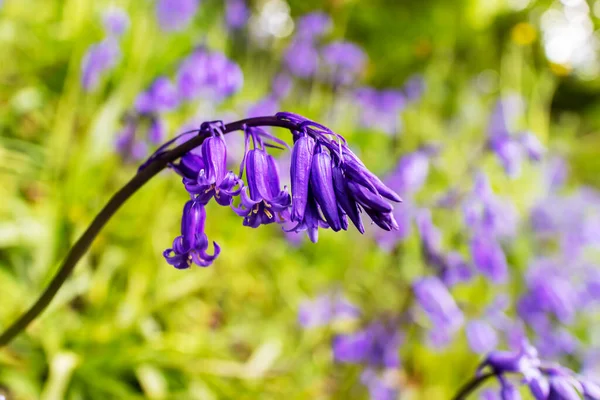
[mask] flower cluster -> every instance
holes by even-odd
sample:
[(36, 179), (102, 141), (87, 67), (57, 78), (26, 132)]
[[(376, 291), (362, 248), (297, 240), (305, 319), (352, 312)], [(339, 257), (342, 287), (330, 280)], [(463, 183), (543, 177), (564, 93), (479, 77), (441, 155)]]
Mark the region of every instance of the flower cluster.
[[(184, 155), (172, 168), (182, 177), (183, 183), (191, 198), (184, 209), (181, 235), (165, 253), (167, 261), (178, 268), (186, 268), (193, 262), (201, 266), (208, 266), (218, 254), (219, 248), (215, 245), (215, 256), (206, 255), (208, 243), (204, 232), (205, 206), (212, 199), (221, 206), (230, 206), (243, 220), (243, 225), (254, 228), (271, 223), (293, 223), (289, 231), (297, 232), (306, 231), (311, 241), (316, 242), (318, 238), (318, 229), (347, 230), (350, 220), (362, 234), (365, 230), (360, 215), (363, 210), (378, 226), (385, 230), (398, 229), (392, 213), (393, 207), (389, 201), (400, 202), (400, 197), (371, 172), (350, 149), (342, 137), (324, 126), (293, 113), (282, 112), (273, 117), (261, 117), (250, 119), (241, 127), (245, 134), (245, 150), (238, 174), (227, 170), (227, 146), (223, 137), (228, 128), (220, 122), (203, 123), (199, 133), (208, 136), (200, 147)], [(280, 183), (276, 159), (266, 151), (269, 147), (284, 148), (287, 144), (264, 130), (261, 126), (282, 124), (290, 129), (294, 144), (292, 149), (290, 173), (291, 194)], [(233, 204), (238, 196), (239, 204)]]
[(101, 42), (91, 45), (84, 55), (81, 64), (81, 83), (84, 90), (89, 91), (95, 90), (98, 86), (102, 78), (106, 73), (117, 65), (121, 56), (119, 41), (120, 37), (125, 33), (129, 26), (129, 15), (122, 9), (114, 7), (108, 9), (103, 13), (102, 18), (106, 36)]
[(567, 368), (556, 364), (546, 363), (539, 359), (537, 350), (532, 346), (526, 343), (516, 352), (495, 351), (490, 353), (481, 364), (476, 372), (480, 376), (484, 371), (489, 370), (495, 375), (500, 384), (501, 397), (506, 400), (519, 399), (520, 397), (513, 383), (508, 378), (507, 374), (518, 374), (522, 376), (522, 382), (527, 385), (533, 397), (537, 400), (547, 400), (551, 399), (566, 400), (577, 400), (582, 397), (591, 400), (600, 400), (600, 383), (579, 375)]

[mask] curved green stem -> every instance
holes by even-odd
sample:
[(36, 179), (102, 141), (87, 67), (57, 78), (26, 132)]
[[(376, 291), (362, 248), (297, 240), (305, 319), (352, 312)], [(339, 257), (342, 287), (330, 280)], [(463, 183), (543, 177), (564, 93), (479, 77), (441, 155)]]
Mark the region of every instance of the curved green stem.
[[(114, 194), (88, 227), (71, 248), (58, 271), (47, 287), (34, 304), (0, 335), (0, 347), (6, 345), (20, 333), (39, 315), (45, 310), (74, 269), (78, 262), (88, 250), (94, 240), (101, 230), (119, 208), (139, 189), (168, 165), (196, 147), (200, 146), (207, 136), (206, 132), (200, 132), (198, 135), (169, 151), (159, 154), (140, 171), (124, 186)], [(238, 121), (225, 125), (224, 134), (252, 126), (273, 126), (286, 128), (292, 130), (297, 128), (296, 124), (273, 117), (257, 117)]]
[(483, 374), (475, 377), (463, 385), (458, 392), (452, 399), (455, 400), (465, 400), (467, 396), (477, 389), (490, 378), (496, 376), (496, 372), (488, 372), (490, 373)]

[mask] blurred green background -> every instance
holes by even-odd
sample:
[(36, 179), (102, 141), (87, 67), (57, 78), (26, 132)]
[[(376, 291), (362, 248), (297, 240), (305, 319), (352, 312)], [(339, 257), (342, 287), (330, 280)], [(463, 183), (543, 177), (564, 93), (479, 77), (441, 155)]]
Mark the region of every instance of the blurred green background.
[[(292, 399), (367, 398), (367, 391), (359, 384), (359, 366), (336, 365), (330, 352), (331, 329), (344, 330), (346, 326), (303, 331), (296, 322), (299, 303), (331, 288), (340, 288), (369, 314), (390, 312), (404, 304), (411, 279), (425, 270), (417, 238), (412, 236), (393, 255), (381, 250), (371, 236), (351, 231), (339, 234), (323, 230), (318, 244), (289, 242), (276, 226), (247, 229), (232, 211), (212, 204), (208, 209), (207, 234), (224, 248), (220, 257), (210, 268), (179, 271), (166, 264), (161, 253), (178, 233), (182, 206), (187, 197), (178, 177), (165, 171), (140, 190), (109, 223), (46, 312), (0, 354), (0, 393), (11, 399)], [(231, 110), (242, 116), (246, 107), (265, 95), (289, 37), (271, 38), (263, 43), (253, 38), (251, 26), (234, 34), (225, 29), (222, 1), (204, 0), (189, 29), (167, 35), (157, 27), (153, 1), (3, 0), (0, 15), (0, 327), (6, 327), (37, 298), (71, 245), (111, 195), (135, 174), (136, 166), (122, 162), (112, 147), (123, 114), (155, 76), (172, 73), (178, 61), (200, 43), (224, 53), (243, 67), (243, 90), (206, 114), (207, 121)], [(361, 81), (379, 88), (402, 86), (412, 75), (422, 75), (427, 88), (421, 99), (402, 112), (403, 132), (397, 139), (361, 128), (342, 115), (329, 122), (332, 128), (345, 136), (372, 170), (382, 174), (394, 167), (399, 156), (431, 142), (444, 148), (419, 199), (425, 203), (450, 185), (467, 188), (465, 156), (483, 141), (491, 111), (498, 97), (506, 93), (520, 93), (528, 106), (522, 125), (535, 132), (546, 147), (570, 161), (570, 184), (600, 185), (600, 69), (597, 32), (600, 1), (587, 3), (593, 30), (582, 42), (568, 41), (579, 53), (592, 52), (586, 61), (568, 59), (551, 41), (548, 10), (561, 10), (562, 2), (523, 0), (337, 0), (323, 1), (289, 0), (290, 19), (314, 10), (327, 11), (335, 21), (330, 37), (347, 39), (361, 45), (370, 59)], [(431, 350), (416, 337), (400, 349), (403, 367), (398, 373), (403, 399), (445, 399), (471, 375), (480, 358), (468, 351), (464, 338), (442, 351)], [(110, 5), (126, 9), (132, 22), (121, 41), (122, 59), (93, 93), (81, 88), (81, 60), (90, 45), (103, 39), (101, 13)], [(492, 156), (479, 160), (500, 194), (511, 196), (521, 211), (529, 208), (539, 192), (540, 171), (527, 165), (519, 180), (507, 179)], [(323, 121), (337, 101), (335, 92), (317, 83), (289, 95), (279, 108)], [(461, 301), (474, 303), (498, 289), (482, 280), (455, 294)], [(518, 243), (509, 258), (515, 275), (525, 265), (531, 251), (525, 241)], [(170, 137), (192, 116), (189, 109), (167, 116)], [(450, 217), (441, 222), (449, 236), (461, 234), (459, 223)], [(267, 2), (250, 2), (255, 24)]]

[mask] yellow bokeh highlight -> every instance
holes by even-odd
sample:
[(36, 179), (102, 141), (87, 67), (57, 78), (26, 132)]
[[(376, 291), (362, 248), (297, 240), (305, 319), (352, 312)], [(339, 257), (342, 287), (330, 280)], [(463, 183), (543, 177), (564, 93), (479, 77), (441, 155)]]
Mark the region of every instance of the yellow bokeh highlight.
[(525, 22), (521, 22), (514, 26), (511, 32), (511, 37), (512, 41), (519, 45), (524, 46), (532, 44), (536, 40), (537, 36), (536, 30), (534, 26), (530, 24)]

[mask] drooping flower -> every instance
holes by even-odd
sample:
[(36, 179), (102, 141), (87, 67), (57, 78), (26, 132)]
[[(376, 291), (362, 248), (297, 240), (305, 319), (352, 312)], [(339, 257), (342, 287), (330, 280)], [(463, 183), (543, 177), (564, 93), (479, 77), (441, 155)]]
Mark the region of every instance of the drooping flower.
[(113, 38), (108, 38), (101, 42), (90, 46), (83, 58), (81, 66), (81, 80), (84, 90), (91, 91), (97, 88), (102, 77), (110, 70), (116, 66), (121, 56), (121, 53), (117, 41)]
[[(236, 213), (244, 218), (243, 225), (255, 228), (262, 224), (295, 222), (289, 231), (307, 231), (309, 238), (316, 243), (318, 236), (318, 228), (348, 229), (348, 217), (362, 234), (364, 230), (359, 214), (363, 209), (376, 224), (386, 230), (399, 228), (393, 216), (390, 201), (401, 202), (400, 197), (371, 172), (348, 147), (342, 137), (322, 125), (292, 113), (279, 113), (272, 117), (254, 117), (226, 125), (220, 121), (204, 122), (196, 132), (205, 141), (196, 149), (191, 149), (176, 162), (169, 164), (182, 178), (183, 182), (193, 201), (198, 207), (206, 205), (213, 197), (220, 205), (230, 205)], [(264, 130), (259, 126), (283, 126), (291, 131), (295, 142), (290, 170), (293, 197), (280, 185), (279, 174), (275, 158), (267, 152), (268, 148), (284, 149), (287, 144)], [(227, 146), (222, 136), (231, 128), (245, 131), (245, 153), (241, 162), (239, 176), (227, 170)], [(190, 132), (185, 132), (161, 146), (140, 168), (141, 171), (153, 160), (163, 155), (170, 146), (193, 140)], [(168, 253), (174, 264), (182, 260), (175, 257), (188, 251), (188, 247), (174, 246)], [(240, 195), (239, 207), (232, 204), (233, 198)], [(242, 182), (245, 173), (246, 183)]]
[(247, 133), (255, 143), (255, 148), (247, 151), (244, 161), (245, 165), (247, 186), (248, 190), (241, 190), (241, 206), (233, 208), (237, 214), (244, 217), (243, 225), (255, 228), (261, 225), (276, 222), (285, 222), (288, 218), (288, 209), (291, 205), (291, 197), (285, 188), (281, 189), (278, 170), (274, 158), (265, 151), (260, 135), (268, 135), (259, 128), (248, 128)]
[(200, 2), (199, 0), (157, 0), (156, 9), (156, 15), (160, 26), (162, 30), (168, 32), (184, 30), (192, 21), (198, 9)]
[(214, 254), (210, 255), (206, 252), (209, 244), (207, 236), (204, 231), (204, 227), (206, 216), (204, 205), (194, 200), (191, 200), (186, 203), (183, 213), (181, 229), (181, 236), (176, 237), (171, 248), (165, 250), (163, 254), (168, 263), (179, 269), (186, 269), (190, 267), (192, 263), (202, 267), (207, 267), (217, 258), (220, 252), (220, 247), (214, 241)]
[(201, 155), (190, 153), (183, 156), (179, 164), (174, 165), (174, 169), (183, 177), (183, 182), (186, 189), (194, 198), (198, 202), (202, 204), (207, 204), (213, 197), (218, 204), (225, 206), (230, 206), (234, 197), (241, 193), (241, 183), (238, 177), (231, 171), (227, 171), (227, 150), (226, 145), (219, 127), (215, 125), (212, 129), (212, 133), (210, 137), (205, 140), (200, 149)]
[[(292, 195), (293, 199), (291, 220), (298, 223), (292, 230), (307, 230), (312, 240), (317, 240), (317, 227), (330, 227), (334, 230), (347, 229), (346, 217), (350, 219), (361, 233), (364, 229), (359, 216), (361, 209), (365, 211), (377, 225), (386, 230), (398, 229), (392, 213), (393, 209), (389, 201), (401, 201), (400, 197), (369, 171), (355, 154), (343, 143), (339, 142), (341, 138), (325, 127), (291, 113), (279, 113), (281, 117), (300, 124), (301, 128), (295, 134), (295, 143), (292, 155), (291, 171), (292, 177)], [(326, 223), (319, 218), (322, 212)]]

